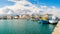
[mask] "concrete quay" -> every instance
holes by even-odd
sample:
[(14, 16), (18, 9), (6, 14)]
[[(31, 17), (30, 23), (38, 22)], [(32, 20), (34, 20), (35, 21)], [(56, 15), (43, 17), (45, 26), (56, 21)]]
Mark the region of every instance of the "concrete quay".
[(59, 20), (55, 28), (52, 33), (53, 34), (60, 34), (60, 22)]

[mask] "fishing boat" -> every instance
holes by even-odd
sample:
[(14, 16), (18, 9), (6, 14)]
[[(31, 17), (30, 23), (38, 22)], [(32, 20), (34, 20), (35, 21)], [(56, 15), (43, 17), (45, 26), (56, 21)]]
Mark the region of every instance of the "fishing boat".
[(46, 15), (42, 16), (41, 20), (40, 20), (42, 24), (46, 24), (49, 23), (48, 17), (47, 13)]
[(54, 23), (58, 23), (58, 17), (54, 16), (51, 16), (49, 19), (49, 23), (53, 24)]
[(40, 20), (42, 24), (48, 24), (49, 22), (47, 18), (45, 17), (44, 17)]

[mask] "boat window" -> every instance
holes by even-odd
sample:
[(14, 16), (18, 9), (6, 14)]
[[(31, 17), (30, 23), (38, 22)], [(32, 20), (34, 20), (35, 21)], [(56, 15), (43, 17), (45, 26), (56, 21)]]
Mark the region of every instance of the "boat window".
[(52, 20), (52, 17), (49, 17), (49, 20)]
[(55, 20), (58, 20), (58, 18), (57, 16)]
[(49, 20), (58, 20), (58, 17), (55, 18), (49, 17)]

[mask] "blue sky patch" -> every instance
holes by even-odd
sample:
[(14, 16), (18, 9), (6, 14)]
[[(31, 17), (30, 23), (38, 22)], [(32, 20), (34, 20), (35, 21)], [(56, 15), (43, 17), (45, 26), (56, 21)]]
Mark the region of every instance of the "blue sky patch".
[[(41, 5), (51, 6), (55, 6), (60, 8), (60, 0), (26, 0), (32, 3), (33, 4), (34, 4), (39, 7)], [(0, 0), (0, 7), (9, 6), (10, 5), (14, 5), (16, 3), (6, 0)], [(27, 4), (26, 6), (28, 6)]]

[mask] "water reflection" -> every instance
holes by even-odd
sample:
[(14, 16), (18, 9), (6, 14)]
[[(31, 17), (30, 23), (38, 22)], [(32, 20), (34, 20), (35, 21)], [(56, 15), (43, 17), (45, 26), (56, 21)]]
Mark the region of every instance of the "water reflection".
[(27, 20), (15, 19), (11, 19), (13, 20), (0, 20), (0, 34), (51, 34), (55, 26), (56, 25), (45, 24), (41, 24), (35, 21)]

